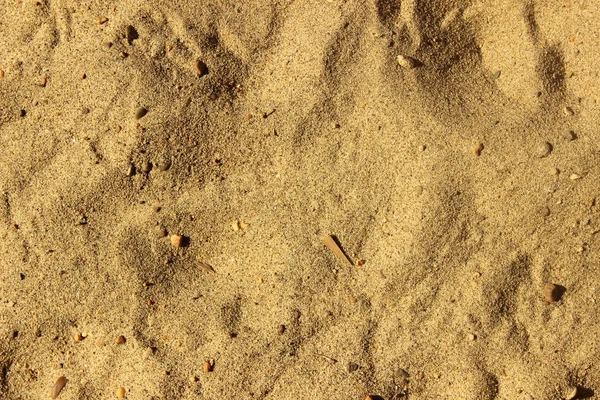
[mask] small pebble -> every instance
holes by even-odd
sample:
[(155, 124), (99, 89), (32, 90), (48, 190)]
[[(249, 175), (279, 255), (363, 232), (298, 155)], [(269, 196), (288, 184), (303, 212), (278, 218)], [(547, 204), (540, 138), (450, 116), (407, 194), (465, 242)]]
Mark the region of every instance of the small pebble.
[(57, 380), (54, 385), (50, 395), (51, 399), (56, 399), (60, 394), (62, 390), (65, 386), (67, 384), (68, 380), (65, 376), (60, 376)]
[(483, 149), (484, 149), (484, 145), (481, 143), (477, 143), (472, 147), (472, 151), (475, 156), (480, 156)]
[(561, 291), (559, 286), (554, 284), (548, 283), (544, 285), (543, 293), (545, 298), (547, 302), (555, 302), (559, 300), (561, 296)]
[(190, 381), (193, 383), (195, 383), (199, 381), (199, 378), (195, 376), (191, 376), (193, 377), (190, 377)]
[(416, 68), (417, 64), (416, 60), (410, 57), (402, 55), (398, 55), (397, 57), (397, 61), (400, 66), (407, 69), (411, 69)]
[(234, 220), (236, 221), (232, 222), (232, 227), (234, 231), (238, 231), (240, 228), (240, 222), (238, 220)]
[(500, 78), (501, 74), (501, 73), (500, 69), (499, 71), (496, 71), (493, 76), (494, 76), (494, 79), (496, 79)]
[(160, 226), (156, 226), (153, 230), (152, 232), (152, 236), (153, 236), (156, 238), (162, 238), (167, 236), (168, 234), (168, 233), (165, 228), (164, 228)]
[(550, 174), (553, 175), (559, 175), (560, 171), (559, 169), (555, 168), (551, 168), (549, 171)]
[(471, 342), (472, 341), (476, 340), (476, 335), (471, 333), (472, 334), (468, 334), (468, 338)]
[(6, 73), (2, 70), (0, 70), (0, 79), (4, 78), (5, 74)]
[(538, 145), (535, 151), (537, 157), (542, 158), (547, 157), (551, 153), (553, 148), (551, 144), (548, 142), (543, 142)]
[(572, 174), (568, 177), (572, 180), (576, 180), (581, 178), (581, 176), (577, 174), (574, 173)]
[(134, 175), (135, 173), (135, 166), (132, 164), (130, 164), (127, 170), (127, 176), (130, 177)]
[(140, 119), (144, 117), (148, 112), (148, 111), (146, 108), (142, 107), (139, 108), (138, 108), (135, 114), (135, 118), (139, 120)]
[(80, 333), (77, 333), (74, 338), (76, 342), (80, 342), (84, 340), (84, 336)]
[(576, 133), (572, 130), (565, 134), (565, 139), (569, 141), (573, 141), (573, 140), (577, 139), (577, 137)]
[(563, 109), (563, 113), (567, 116), (573, 116), (574, 114), (574, 112), (572, 108), (567, 106), (566, 105)]
[(538, 214), (543, 217), (546, 217), (550, 215), (550, 209), (548, 207), (544, 206), (545, 207), (541, 207), (538, 211)]
[(208, 74), (208, 68), (206, 64), (202, 61), (200, 60), (196, 60), (194, 63), (194, 67), (198, 77), (202, 77)]
[(361, 266), (365, 264), (365, 260), (361, 259), (357, 259), (356, 261), (355, 259), (355, 266)]
[(577, 386), (571, 386), (567, 388), (566, 388), (563, 396), (565, 400), (571, 400), (576, 399), (578, 394), (578, 390)]
[(206, 373), (212, 372), (213, 368), (213, 365), (208, 361), (206, 361), (203, 365), (203, 371)]
[(359, 365), (353, 362), (349, 362), (348, 364), (347, 371), (351, 373), (359, 369)]
[(80, 77), (82, 80), (86, 79), (87, 75), (84, 73), (83, 72), (80, 76)]
[(177, 247), (178, 248), (183, 246), (183, 236), (176, 234), (171, 236), (171, 243), (173, 247)]
[(278, 330), (279, 334), (283, 334), (286, 330), (286, 326), (282, 324), (280, 326), (279, 324)]
[(133, 41), (139, 38), (139, 35), (137, 31), (133, 26), (129, 25), (126, 28), (126, 32), (125, 34), (127, 42), (131, 45)]
[(166, 160), (159, 163), (158, 163), (157, 167), (159, 171), (166, 171), (170, 168), (171, 164), (171, 160)]
[(426, 150), (426, 146), (424, 145), (420, 145), (419, 148), (420, 151), (424, 151)]
[(152, 163), (148, 161), (147, 161), (142, 164), (142, 169), (141, 167), (142, 172), (147, 173), (149, 173), (152, 169)]
[(125, 344), (126, 343), (126, 339), (122, 334), (115, 339), (115, 343), (119, 345)]
[(117, 389), (116, 394), (117, 398), (125, 398), (126, 392), (126, 391), (124, 387), (121, 387)]
[(97, 23), (101, 25), (102, 24), (106, 23), (108, 20), (108, 18), (104, 17), (98, 17), (97, 19)]

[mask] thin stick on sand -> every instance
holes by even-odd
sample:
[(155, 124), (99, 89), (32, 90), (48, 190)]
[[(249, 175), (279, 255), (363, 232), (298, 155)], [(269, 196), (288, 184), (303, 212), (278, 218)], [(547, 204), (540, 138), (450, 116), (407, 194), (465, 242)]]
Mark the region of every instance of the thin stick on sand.
[(347, 262), (351, 265), (353, 265), (352, 261), (349, 259), (331, 235), (326, 235), (323, 240), (324, 244), (341, 260), (344, 262)]

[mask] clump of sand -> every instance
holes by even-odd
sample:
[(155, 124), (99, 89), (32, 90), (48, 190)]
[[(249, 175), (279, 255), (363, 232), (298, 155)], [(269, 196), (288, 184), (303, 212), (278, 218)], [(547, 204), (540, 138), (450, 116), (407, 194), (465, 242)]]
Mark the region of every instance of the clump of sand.
[[(600, 390), (598, 296), (598, 133), (599, 4), (585, 0), (563, 2), (346, 0), (80, 3), (66, 1), (22, 0), (3, 3), (0, 21), (0, 395), (1, 399), (46, 399), (60, 376), (68, 380), (57, 399), (244, 399), (402, 399), (548, 399), (589, 398)], [(332, 234), (350, 261), (365, 260), (361, 266), (342, 261), (322, 241)], [(561, 289), (559, 297), (543, 297), (548, 283)]]

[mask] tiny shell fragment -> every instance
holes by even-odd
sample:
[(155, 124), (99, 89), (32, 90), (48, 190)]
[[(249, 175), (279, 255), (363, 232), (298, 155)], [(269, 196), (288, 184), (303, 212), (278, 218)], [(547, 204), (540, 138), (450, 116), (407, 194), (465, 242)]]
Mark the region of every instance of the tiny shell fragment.
[(204, 262), (199, 262), (198, 264), (200, 268), (207, 272), (212, 272), (214, 273), (215, 271), (212, 266)]
[(51, 399), (55, 399), (58, 397), (62, 390), (65, 386), (67, 384), (68, 380), (65, 376), (60, 376), (57, 380), (54, 385), (54, 386), (50, 395)]
[(351, 265), (353, 265), (352, 261), (348, 259), (348, 258), (341, 249), (331, 235), (326, 235), (323, 240), (324, 244), (341, 260), (350, 264)]

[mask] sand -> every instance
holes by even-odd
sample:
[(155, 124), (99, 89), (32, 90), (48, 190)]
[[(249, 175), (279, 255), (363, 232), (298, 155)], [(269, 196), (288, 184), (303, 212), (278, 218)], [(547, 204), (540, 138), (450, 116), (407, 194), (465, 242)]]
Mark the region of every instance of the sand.
[[(0, 399), (48, 399), (59, 376), (68, 380), (57, 399), (290, 399), (531, 399), (592, 398), (600, 392), (599, 233), (599, 125), (600, 5), (593, 1), (258, 0), (210, 2), (5, 0), (0, 9)], [(339, 257), (322, 240), (331, 234), (349, 261)]]

